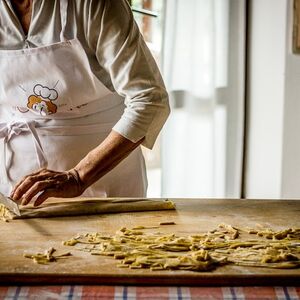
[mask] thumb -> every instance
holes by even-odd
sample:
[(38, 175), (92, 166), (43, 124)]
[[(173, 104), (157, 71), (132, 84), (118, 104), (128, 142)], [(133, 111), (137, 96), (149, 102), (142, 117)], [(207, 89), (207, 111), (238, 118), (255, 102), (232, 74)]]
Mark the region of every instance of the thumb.
[(37, 198), (34, 203), (34, 207), (36, 207), (40, 205), (44, 202), (50, 197), (52, 197), (57, 196), (54, 194), (56, 194), (54, 189), (47, 189), (43, 191)]

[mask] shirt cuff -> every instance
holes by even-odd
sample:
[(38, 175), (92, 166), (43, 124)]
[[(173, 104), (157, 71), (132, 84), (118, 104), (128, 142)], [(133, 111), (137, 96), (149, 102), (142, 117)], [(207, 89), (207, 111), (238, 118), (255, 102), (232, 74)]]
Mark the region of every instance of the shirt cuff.
[(152, 121), (147, 127), (148, 128), (143, 128), (136, 122), (127, 116), (126, 111), (123, 115), (119, 121), (114, 125), (113, 130), (117, 132), (124, 137), (135, 143), (144, 138), (145, 138), (141, 144), (147, 148), (152, 149), (159, 133), (163, 126), (170, 113), (170, 109), (168, 104), (163, 107), (160, 107), (160, 109), (155, 111)]

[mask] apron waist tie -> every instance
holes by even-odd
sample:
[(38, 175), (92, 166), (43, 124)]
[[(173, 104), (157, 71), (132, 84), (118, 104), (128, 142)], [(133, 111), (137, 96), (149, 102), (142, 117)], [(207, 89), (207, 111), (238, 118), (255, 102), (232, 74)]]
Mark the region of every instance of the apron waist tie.
[[(47, 167), (48, 162), (43, 149), (39, 138), (36, 129), (36, 122), (32, 120), (28, 121), (13, 121), (9, 123), (0, 123), (0, 139), (3, 139), (3, 163), (4, 171), (6, 175), (8, 180), (11, 181), (10, 175), (9, 174), (9, 170), (11, 166), (13, 157), (13, 151), (10, 145), (10, 140), (14, 137), (26, 133), (31, 133), (36, 154), (39, 166), (41, 168)], [(11, 151), (7, 162), (7, 150)]]

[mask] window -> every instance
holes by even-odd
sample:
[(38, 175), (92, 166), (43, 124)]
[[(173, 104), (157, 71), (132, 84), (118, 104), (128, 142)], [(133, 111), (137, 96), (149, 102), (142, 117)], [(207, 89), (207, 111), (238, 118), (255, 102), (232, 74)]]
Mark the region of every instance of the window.
[(246, 0), (131, 0), (132, 9), (136, 20), (143, 35), (159, 66), (163, 67), (163, 74), (166, 85), (169, 92), (172, 111), (170, 118), (164, 128), (161, 140), (157, 141), (154, 150), (150, 151), (144, 150), (146, 161), (149, 184), (148, 193), (149, 197), (240, 197), (242, 174), (244, 107), (245, 45), (245, 14)]

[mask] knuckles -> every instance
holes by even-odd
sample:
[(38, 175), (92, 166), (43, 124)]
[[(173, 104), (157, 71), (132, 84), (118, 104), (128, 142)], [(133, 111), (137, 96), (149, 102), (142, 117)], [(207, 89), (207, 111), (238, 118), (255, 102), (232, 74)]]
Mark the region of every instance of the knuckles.
[(73, 197), (81, 195), (84, 190), (83, 186), (76, 176), (77, 175), (67, 171), (63, 172), (58, 172), (46, 169), (42, 169), (34, 173), (30, 174), (24, 177), (15, 188), (13, 191), (13, 200), (22, 200), (22, 204), (25, 205), (29, 203), (35, 195), (36, 196), (39, 192), (42, 192), (37, 198), (34, 203), (35, 206), (43, 203), (47, 198), (52, 197), (58, 196), (67, 197)]

